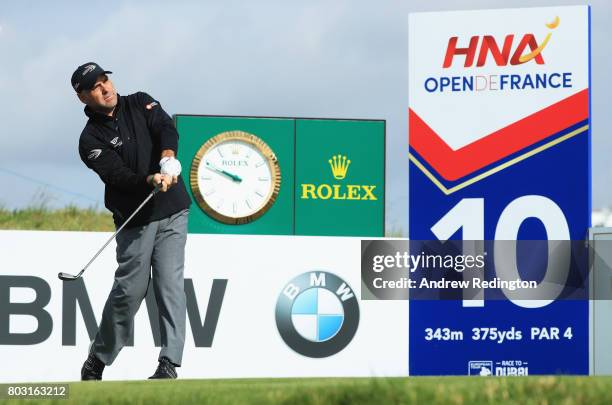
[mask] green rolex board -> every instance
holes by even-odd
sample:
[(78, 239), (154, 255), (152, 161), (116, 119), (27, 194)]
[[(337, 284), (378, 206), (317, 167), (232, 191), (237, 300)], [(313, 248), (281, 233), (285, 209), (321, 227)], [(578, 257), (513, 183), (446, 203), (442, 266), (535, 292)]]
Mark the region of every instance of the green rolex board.
[[(189, 222), (189, 233), (354, 236), (384, 236), (385, 178), (385, 120), (363, 120), (174, 115), (175, 123), (180, 136), (178, 157), (183, 167), (183, 177), (192, 200)], [(264, 173), (260, 170), (267, 168), (276, 168)], [(250, 216), (248, 210), (257, 212)]]
[(295, 212), (295, 234), (305, 235), (384, 236), (385, 184), (384, 180), (385, 150), (385, 121), (298, 119), (296, 123), (296, 189)]

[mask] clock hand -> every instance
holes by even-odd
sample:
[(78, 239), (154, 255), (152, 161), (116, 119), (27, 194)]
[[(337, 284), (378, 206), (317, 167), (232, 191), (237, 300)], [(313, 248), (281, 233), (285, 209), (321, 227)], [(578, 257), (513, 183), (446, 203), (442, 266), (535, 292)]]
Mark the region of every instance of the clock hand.
[(235, 175), (217, 167), (208, 161), (206, 161), (206, 166), (217, 172), (221, 174), (223, 174), (229, 177), (234, 181), (237, 182), (241, 182), (242, 180), (239, 176)]
[(224, 170), (223, 170), (220, 172), (226, 175), (232, 179), (232, 180), (236, 182), (240, 182), (243, 180), (240, 177), (234, 174), (232, 174)]

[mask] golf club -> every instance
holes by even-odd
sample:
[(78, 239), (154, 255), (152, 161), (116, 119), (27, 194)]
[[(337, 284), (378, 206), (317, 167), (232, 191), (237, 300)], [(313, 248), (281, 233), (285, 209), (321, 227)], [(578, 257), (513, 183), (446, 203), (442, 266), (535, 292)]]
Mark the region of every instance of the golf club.
[(58, 274), (59, 279), (66, 281), (72, 281), (78, 279), (82, 276), (84, 272), (98, 256), (105, 248), (116, 236), (141, 209), (154, 195), (158, 193), (160, 189), (158, 184), (153, 190), (134, 212), (130, 216), (116, 231), (91, 259), (78, 274), (74, 275), (68, 273), (60, 272)]

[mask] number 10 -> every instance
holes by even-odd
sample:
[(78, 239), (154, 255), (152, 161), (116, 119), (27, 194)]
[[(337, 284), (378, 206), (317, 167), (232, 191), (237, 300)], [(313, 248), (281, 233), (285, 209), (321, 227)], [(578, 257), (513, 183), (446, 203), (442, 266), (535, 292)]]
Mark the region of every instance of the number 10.
[[(569, 274), (571, 251), (567, 248), (555, 249), (561, 241), (567, 241), (571, 238), (567, 221), (560, 207), (551, 199), (537, 195), (526, 195), (518, 198), (510, 202), (501, 213), (496, 226), (494, 240), (502, 240), (514, 242), (494, 243), (494, 263), (496, 275), (505, 280), (520, 279), (516, 257), (516, 241), (520, 227), (527, 218), (537, 218), (543, 225), (546, 231), (548, 242), (548, 258), (545, 276), (535, 290), (514, 290), (502, 289), (503, 293), (516, 305), (527, 308), (543, 307), (554, 301), (562, 291)], [(465, 198), (460, 201), (430, 229), (441, 242), (447, 240), (461, 228), (464, 241), (483, 241), (485, 232), (484, 215), (484, 198)], [(484, 300), (480, 299), (464, 300), (463, 306), (484, 306)], [(464, 242), (464, 254), (473, 254), (474, 246)], [(551, 299), (541, 299), (542, 295)], [(485, 297), (481, 290), (480, 296)], [(507, 247), (514, 246), (513, 250)]]

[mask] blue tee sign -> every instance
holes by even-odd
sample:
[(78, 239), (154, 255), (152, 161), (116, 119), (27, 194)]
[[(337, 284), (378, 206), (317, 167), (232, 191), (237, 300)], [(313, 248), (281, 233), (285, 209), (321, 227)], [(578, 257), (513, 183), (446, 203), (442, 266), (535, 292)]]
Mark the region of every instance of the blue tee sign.
[[(409, 21), (409, 237), (413, 240), (584, 240), (590, 225), (590, 10), (588, 6), (574, 6), (410, 14)], [(588, 303), (586, 299), (491, 300), (485, 291), (478, 300), (410, 300), (409, 371), (411, 375), (479, 375), (588, 374)], [(540, 282), (555, 274), (566, 277), (570, 270), (560, 265), (549, 255), (536, 281)], [(534, 273), (513, 263), (512, 271), (519, 277)], [(578, 265), (572, 252), (572, 267)]]

